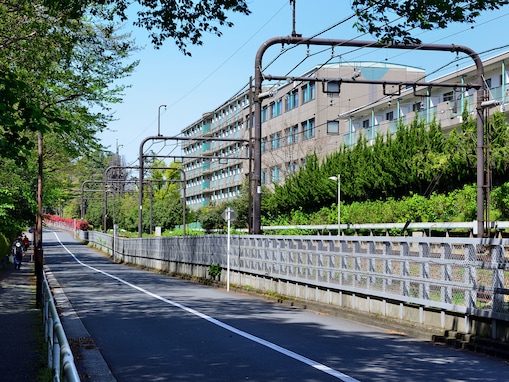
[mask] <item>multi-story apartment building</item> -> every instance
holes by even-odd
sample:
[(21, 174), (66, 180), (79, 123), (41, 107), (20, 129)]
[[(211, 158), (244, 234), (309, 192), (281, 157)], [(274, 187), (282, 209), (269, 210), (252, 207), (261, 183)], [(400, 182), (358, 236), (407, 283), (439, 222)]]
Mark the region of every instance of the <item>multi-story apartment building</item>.
[[(182, 131), (184, 137), (208, 138), (205, 140), (188, 140), (183, 145), (183, 164), (186, 175), (186, 183), (187, 207), (197, 209), (212, 202), (221, 202), (236, 197), (248, 173), (249, 161), (242, 158), (248, 158), (249, 113), (250, 105), (248, 92), (245, 92), (230, 100), (212, 112), (203, 114), (201, 119)], [(212, 138), (219, 138), (213, 141)]]
[[(337, 150), (343, 145), (350, 146), (355, 144), (362, 134), (371, 142), (378, 135), (395, 132), (398, 122), (408, 123), (418, 116), (428, 122), (435, 118), (446, 132), (461, 123), (463, 110), (475, 114), (476, 100), (476, 89), (440, 87), (440, 83), (468, 84), (476, 81), (476, 71), (473, 65), (432, 81), (433, 86), (422, 88), (407, 87), (403, 89), (396, 87), (383, 87), (377, 84), (345, 82), (338, 85), (337, 92), (325, 92), (323, 81), (299, 81), (279, 83), (264, 87), (264, 92), (271, 95), (263, 99), (261, 112), (262, 132), (261, 144), (262, 160), (262, 184), (269, 185), (281, 182), (305, 164), (306, 157), (315, 152), (320, 158)], [(186, 190), (188, 207), (196, 209), (213, 202), (219, 203), (236, 197), (250, 170), (248, 143), (250, 138), (253, 115), (249, 91), (245, 91), (222, 105), (183, 130), (184, 137), (205, 137), (210, 140), (186, 141), (183, 147), (183, 163), (187, 181)], [(371, 62), (343, 62), (314, 68), (298, 78), (344, 78), (379, 81), (423, 82), (426, 73), (422, 69), (394, 64)], [(498, 100), (503, 111), (507, 98), (507, 85), (508, 74), (505, 68), (505, 61), (509, 59), (509, 52), (484, 61), (485, 84), (490, 98)]]

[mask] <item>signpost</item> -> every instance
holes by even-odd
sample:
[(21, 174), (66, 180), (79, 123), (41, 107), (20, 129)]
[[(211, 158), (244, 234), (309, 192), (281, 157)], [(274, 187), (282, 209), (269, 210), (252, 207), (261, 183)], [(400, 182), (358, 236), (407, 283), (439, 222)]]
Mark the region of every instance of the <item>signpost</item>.
[(231, 234), (230, 236), (231, 221), (235, 221), (237, 217), (237, 213), (230, 207), (227, 207), (221, 216), (222, 216), (225, 221), (227, 221), (227, 225), (228, 231), (227, 238), (227, 291), (229, 291), (230, 281), (230, 240)]

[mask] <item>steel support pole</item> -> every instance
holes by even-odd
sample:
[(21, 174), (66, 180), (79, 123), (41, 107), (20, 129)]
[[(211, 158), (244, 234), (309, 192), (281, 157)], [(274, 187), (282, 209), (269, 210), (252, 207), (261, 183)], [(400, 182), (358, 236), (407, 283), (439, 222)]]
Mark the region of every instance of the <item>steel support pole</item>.
[[(261, 108), (262, 100), (260, 96), (262, 92), (262, 83), (264, 79), (270, 77), (262, 73), (262, 61), (265, 51), (270, 47), (277, 44), (286, 45), (315, 45), (337, 47), (360, 47), (378, 49), (382, 48), (406, 50), (440, 51), (456, 53), (461, 52), (471, 57), (475, 64), (477, 72), (476, 82), (469, 87), (477, 89), (477, 212), (478, 236), (482, 237), (484, 233), (484, 211), (487, 189), (485, 184), (484, 133), (484, 119), (482, 114), (483, 82), (484, 71), (482, 61), (476, 52), (466, 46), (441, 44), (400, 44), (382, 43), (375, 41), (307, 38), (296, 35), (294, 36), (274, 37), (264, 42), (257, 51), (255, 59), (254, 110), (255, 114), (254, 155), (254, 164), (253, 179), (256, 186), (256, 191), (253, 197), (253, 232), (257, 234), (261, 233), (261, 140), (262, 136), (261, 125)], [(308, 81), (317, 81), (309, 77)], [(365, 79), (364, 83), (371, 83)], [(437, 82), (436, 86), (442, 85)], [(435, 85), (433, 82), (428, 84)]]
[[(142, 208), (143, 206), (143, 190), (144, 168), (144, 161), (145, 157), (165, 157), (169, 158), (173, 156), (160, 156), (144, 155), (143, 149), (146, 142), (153, 140), (160, 140), (165, 141), (169, 140), (176, 141), (209, 141), (232, 142), (240, 142), (244, 143), (249, 142), (245, 139), (229, 138), (207, 137), (178, 137), (174, 136), (168, 137), (164, 136), (146, 137), (140, 144), (139, 151), (139, 200), (138, 223), (138, 237), (141, 238), (143, 228), (142, 224), (143, 212)], [(185, 198), (186, 178), (184, 170), (179, 168), (165, 168), (164, 169), (180, 170), (183, 175), (184, 181), (184, 205), (185, 203)], [(184, 224), (184, 236), (185, 234), (185, 223)], [(184, 207), (184, 215), (185, 213), (185, 205)], [(183, 220), (185, 221), (185, 214)]]

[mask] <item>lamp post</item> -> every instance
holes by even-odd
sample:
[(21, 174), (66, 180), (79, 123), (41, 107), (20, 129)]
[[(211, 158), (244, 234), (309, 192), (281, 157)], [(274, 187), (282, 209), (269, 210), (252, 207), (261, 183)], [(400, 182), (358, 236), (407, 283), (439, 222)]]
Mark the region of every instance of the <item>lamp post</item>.
[(338, 176), (332, 176), (327, 179), (337, 181), (338, 187), (337, 195), (338, 199), (337, 201), (338, 219), (338, 236), (340, 236), (340, 216), (341, 218), (340, 212), (341, 192), (341, 181), (340, 174), (336, 175)]
[(116, 154), (118, 158), (119, 154), (119, 149), (124, 146), (121, 143), (119, 146), (118, 142), (118, 138), (116, 141)]
[(167, 108), (166, 107), (168, 106), (166, 105), (160, 105), (158, 108), (158, 136), (161, 136), (160, 131), (160, 113), (161, 107)]

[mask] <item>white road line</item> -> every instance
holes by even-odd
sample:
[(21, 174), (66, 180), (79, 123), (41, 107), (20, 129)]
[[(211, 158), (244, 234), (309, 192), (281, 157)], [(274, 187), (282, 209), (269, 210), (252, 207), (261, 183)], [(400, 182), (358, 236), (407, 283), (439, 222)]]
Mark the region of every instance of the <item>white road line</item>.
[(60, 240), (56, 232), (54, 232), (56, 238), (65, 250), (81, 265), (118, 281), (126, 285), (147, 295), (191, 313), (207, 321), (245, 338), (278, 352), (303, 363), (345, 382), (360, 382), (354, 378), (313, 360), (287, 349), (268, 341), (238, 329), (202, 313), (173, 301), (167, 299), (147, 290), (97, 268), (86, 264), (79, 260)]

